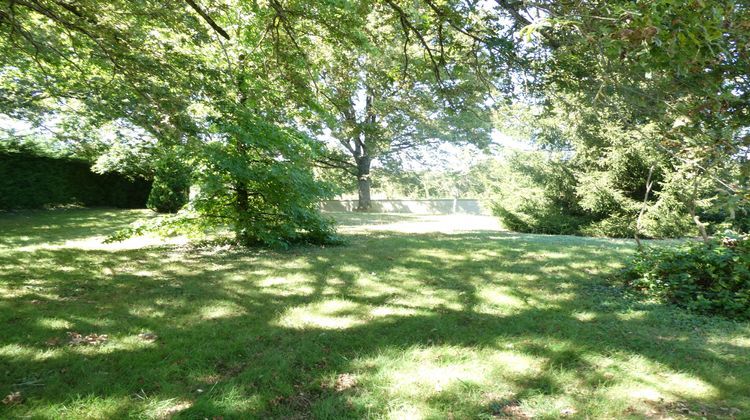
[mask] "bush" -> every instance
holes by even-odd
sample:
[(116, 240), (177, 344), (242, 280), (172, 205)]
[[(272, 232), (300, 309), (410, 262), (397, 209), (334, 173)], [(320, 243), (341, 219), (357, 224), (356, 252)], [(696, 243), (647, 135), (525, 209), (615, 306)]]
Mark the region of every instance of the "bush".
[(540, 153), (526, 153), (512, 156), (508, 162), (508, 173), (492, 199), (493, 214), (501, 219), (503, 226), (513, 231), (528, 233), (549, 234), (578, 234), (582, 226), (590, 222), (593, 218), (585, 212), (578, 203), (575, 186), (576, 182), (574, 175), (561, 157), (552, 158)]
[(574, 235), (580, 233), (580, 228), (589, 221), (586, 217), (565, 214), (548, 208), (538, 208), (533, 210), (521, 208), (519, 212), (514, 212), (495, 204), (492, 209), (494, 215), (500, 218), (503, 226), (511, 231), (518, 232), (540, 234), (567, 235)]
[(714, 314), (726, 316), (731, 318), (750, 319), (750, 236), (746, 235), (734, 238), (726, 237), (712, 241), (708, 244), (693, 242), (674, 248), (652, 248), (638, 253), (629, 263), (623, 273), (623, 278), (628, 286), (666, 302), (670, 302), (702, 314)]
[(593, 222), (582, 228), (581, 233), (586, 236), (603, 237), (613, 237), (620, 238), (633, 237), (636, 229), (636, 216), (629, 214), (623, 214), (615, 213), (604, 219)]
[(155, 165), (155, 172), (153, 184), (147, 203), (147, 207), (159, 213), (175, 213), (188, 203), (189, 197), (189, 192), (191, 181), (190, 171), (180, 159), (173, 152), (166, 152)]

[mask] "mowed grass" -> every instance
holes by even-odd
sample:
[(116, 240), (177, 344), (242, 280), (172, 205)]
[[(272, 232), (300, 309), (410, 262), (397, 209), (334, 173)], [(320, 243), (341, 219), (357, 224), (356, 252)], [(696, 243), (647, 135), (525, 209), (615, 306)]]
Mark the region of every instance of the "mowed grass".
[[(0, 405), (0, 418), (34, 417), (39, 418), (387, 418), (625, 418), (750, 417), (750, 324), (692, 315), (682, 310), (627, 298), (609, 279), (634, 249), (629, 241), (519, 234), (498, 231), (491, 219), (434, 218), (411, 215), (338, 215), (349, 244), (337, 247), (301, 247), (282, 252), (173, 245), (154, 246), (155, 241), (102, 245), (101, 237), (148, 213), (142, 211), (68, 210), (0, 215), (0, 398), (19, 391), (20, 402)], [(108, 335), (102, 343), (71, 345), (69, 333)]]

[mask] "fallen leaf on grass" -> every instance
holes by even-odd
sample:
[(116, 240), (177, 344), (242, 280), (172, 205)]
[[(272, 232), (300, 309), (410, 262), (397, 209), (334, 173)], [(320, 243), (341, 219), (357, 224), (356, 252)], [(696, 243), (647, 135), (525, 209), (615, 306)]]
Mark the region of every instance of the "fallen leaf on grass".
[(155, 334), (148, 332), (149, 333), (144, 333), (138, 334), (138, 337), (145, 341), (156, 341), (158, 338), (159, 337)]
[(12, 393), (7, 395), (2, 401), (3, 404), (8, 405), (13, 405), (20, 404), (23, 400), (23, 398), (20, 392), (14, 392)]
[(355, 376), (349, 373), (345, 373), (338, 376), (334, 385), (334, 389), (340, 392), (354, 387), (358, 384)]
[(69, 345), (97, 345), (105, 343), (108, 339), (108, 335), (104, 334), (101, 335), (93, 333), (88, 335), (83, 336), (82, 334), (75, 332), (68, 332), (69, 340)]
[(530, 417), (517, 405), (506, 405), (501, 410), (504, 415), (516, 419), (529, 419)]
[(58, 346), (60, 344), (61, 340), (59, 337), (54, 337), (45, 341), (45, 345), (52, 347)]
[(502, 400), (490, 402), (490, 409), (495, 416), (508, 417), (516, 419), (530, 419), (531, 417), (526, 413), (523, 410), (520, 406), (520, 401), (513, 399), (504, 399)]

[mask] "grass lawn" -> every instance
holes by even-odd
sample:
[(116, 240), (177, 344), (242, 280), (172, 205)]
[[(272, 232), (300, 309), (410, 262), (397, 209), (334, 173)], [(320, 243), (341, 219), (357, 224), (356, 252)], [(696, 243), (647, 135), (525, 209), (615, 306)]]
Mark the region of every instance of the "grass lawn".
[(490, 218), (425, 217), (412, 215), (338, 215), (349, 244), (342, 247), (305, 247), (283, 252), (188, 247), (180, 244), (157, 245), (155, 240), (103, 245), (98, 237), (145, 215), (143, 211), (67, 210), (0, 215), (0, 398), (19, 391), (17, 403), (0, 404), (0, 418), (167, 418), (434, 418), (675, 418), (702, 417), (750, 418), (750, 324), (694, 316), (682, 310), (630, 299), (606, 281), (633, 249), (632, 242), (562, 236), (526, 235), (501, 232)]

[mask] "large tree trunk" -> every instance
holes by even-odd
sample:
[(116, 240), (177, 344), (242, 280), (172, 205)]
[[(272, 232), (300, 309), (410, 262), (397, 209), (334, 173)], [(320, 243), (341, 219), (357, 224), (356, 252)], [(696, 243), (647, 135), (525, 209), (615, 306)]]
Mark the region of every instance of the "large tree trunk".
[(371, 184), (370, 171), (371, 159), (368, 157), (363, 157), (358, 159), (357, 160), (358, 193), (358, 200), (357, 211), (371, 211), (371, 199), (370, 190)]

